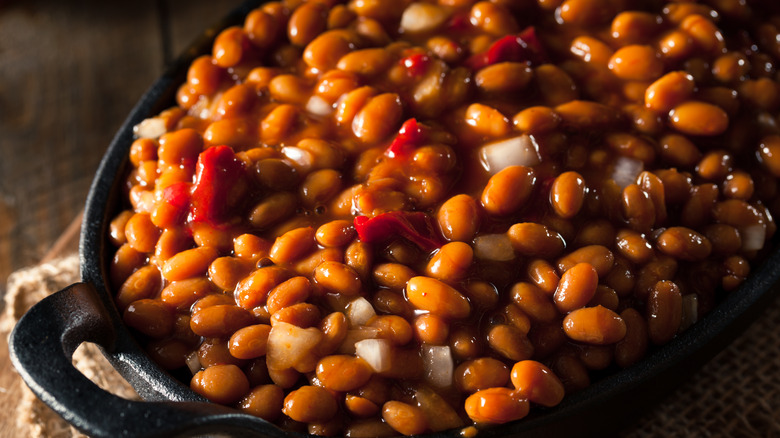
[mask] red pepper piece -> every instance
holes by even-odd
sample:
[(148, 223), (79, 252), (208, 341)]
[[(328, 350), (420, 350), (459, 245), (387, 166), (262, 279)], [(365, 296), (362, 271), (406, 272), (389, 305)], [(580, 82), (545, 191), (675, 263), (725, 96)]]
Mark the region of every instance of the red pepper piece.
[(240, 200), (244, 183), (245, 169), (242, 161), (237, 159), (232, 149), (227, 146), (213, 146), (200, 153), (196, 167), (196, 178), (192, 190), (190, 213), (191, 220), (195, 222), (204, 222), (214, 225), (220, 225), (228, 219)]
[(162, 190), (162, 201), (174, 210), (173, 219), (174, 223), (179, 224), (183, 223), (186, 217), (190, 207), (190, 200), (191, 196), (190, 189), (190, 183), (182, 182), (171, 184), (171, 185)]
[(400, 236), (415, 244), (426, 252), (440, 247), (445, 243), (438, 230), (432, 218), (423, 212), (414, 212), (394, 211), (381, 214), (371, 218), (364, 216), (356, 216), (353, 223), (361, 241), (368, 243), (382, 242)]
[(405, 121), (402, 125), (393, 141), (383, 154), (390, 158), (404, 158), (411, 154), (414, 149), (422, 145), (426, 138), (423, 127), (417, 123), (416, 119), (412, 118)]
[(502, 62), (529, 62), (532, 64), (538, 64), (543, 63), (546, 58), (543, 48), (536, 35), (534, 27), (528, 27), (519, 34), (505, 36), (494, 42), (485, 52), (473, 55), (465, 60), (465, 65), (474, 71), (478, 70), (490, 65)]
[(430, 58), (427, 54), (423, 53), (415, 53), (401, 59), (400, 62), (407, 70), (407, 72), (410, 76), (417, 77), (421, 76), (427, 71), (430, 60)]

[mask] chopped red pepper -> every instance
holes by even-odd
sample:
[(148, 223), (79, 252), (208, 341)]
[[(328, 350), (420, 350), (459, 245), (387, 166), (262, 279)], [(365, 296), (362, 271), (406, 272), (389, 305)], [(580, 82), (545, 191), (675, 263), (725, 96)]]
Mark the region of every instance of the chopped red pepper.
[(402, 65), (407, 69), (407, 73), (411, 76), (415, 77), (422, 76), (426, 71), (430, 62), (430, 58), (427, 54), (423, 53), (415, 53), (405, 57), (400, 60), (401, 65)]
[(430, 216), (422, 212), (394, 211), (380, 214), (374, 217), (360, 216), (355, 217), (354, 224), (356, 230), (361, 241), (368, 243), (382, 242), (400, 236), (415, 244), (426, 252), (440, 247), (445, 243), (436, 225)]
[(463, 12), (454, 14), (447, 24), (447, 28), (451, 31), (456, 32), (463, 32), (469, 29), (472, 25), (469, 15), (469, 12)]
[(195, 222), (204, 222), (214, 225), (220, 225), (228, 219), (240, 200), (244, 183), (245, 171), (243, 162), (238, 159), (231, 148), (227, 146), (213, 146), (200, 153), (196, 167), (196, 178), (192, 190), (190, 213), (190, 219)]
[(174, 210), (173, 219), (174, 223), (179, 224), (183, 223), (186, 218), (190, 205), (191, 194), (190, 191), (190, 183), (182, 182), (178, 182), (165, 187), (162, 191), (162, 201)]
[(545, 62), (546, 56), (543, 48), (536, 34), (534, 27), (528, 27), (520, 33), (516, 35), (509, 35), (501, 38), (493, 43), (485, 52), (473, 55), (465, 60), (465, 65), (474, 71), (478, 70), (490, 65), (503, 62), (529, 62), (532, 64), (540, 64)]
[(410, 155), (412, 151), (423, 144), (427, 137), (423, 128), (413, 117), (405, 121), (402, 125), (393, 141), (383, 154), (390, 158), (404, 158)]

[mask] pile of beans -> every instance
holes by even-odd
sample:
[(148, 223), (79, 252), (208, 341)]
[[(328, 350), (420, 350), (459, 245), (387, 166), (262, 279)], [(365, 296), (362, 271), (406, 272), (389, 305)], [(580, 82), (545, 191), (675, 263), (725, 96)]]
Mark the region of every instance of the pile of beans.
[(110, 224), (110, 239), (118, 248), (109, 269), (117, 306), (154, 361), (177, 375), (184, 375), (195, 392), (286, 428), (318, 435), (375, 436), (414, 434), (461, 428), (470, 436), (479, 425), (511, 422), (588, 386), (594, 373), (629, 367), (691, 325), (744, 281), (776, 230), (780, 168), (780, 32), (780, 14), (773, 0), (714, 0), (663, 2), (635, 0), (310, 0), (268, 1), (248, 14), (242, 26), (228, 27), (216, 36), (211, 54), (196, 58), (177, 94), (177, 105), (137, 125), (125, 179), (126, 207)]

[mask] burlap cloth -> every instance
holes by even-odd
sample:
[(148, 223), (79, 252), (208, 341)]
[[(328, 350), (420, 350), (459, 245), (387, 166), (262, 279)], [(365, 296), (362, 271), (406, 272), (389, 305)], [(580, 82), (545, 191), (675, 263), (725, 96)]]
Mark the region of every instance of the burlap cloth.
[[(780, 334), (777, 329), (780, 325), (780, 301), (776, 301), (747, 331), (700, 370), (694, 377), (622, 434), (629, 437), (780, 437)], [(78, 280), (78, 258), (74, 255), (55, 260), (47, 264), (17, 272), (9, 277), (4, 314), (0, 318), (0, 330), (7, 334), (15, 322), (34, 302)], [(59, 437), (82, 436), (39, 401), (25, 386), (24, 397), (17, 407), (16, 420), (19, 436), (42, 437)], [(87, 376), (104, 388), (112, 388), (112, 392), (128, 398), (136, 398), (132, 390), (111, 367), (94, 346), (82, 345), (74, 355), (74, 363)]]

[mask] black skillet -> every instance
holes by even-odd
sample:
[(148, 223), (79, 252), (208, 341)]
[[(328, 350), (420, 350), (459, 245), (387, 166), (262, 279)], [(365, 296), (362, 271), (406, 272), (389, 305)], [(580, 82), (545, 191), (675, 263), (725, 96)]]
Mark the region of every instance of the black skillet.
[[(196, 56), (209, 52), (217, 30), (242, 22), (244, 16), (261, 2), (248, 1), (207, 32), (144, 94), (115, 137), (102, 161), (88, 196), (80, 242), (82, 283), (75, 284), (41, 301), (21, 318), (11, 335), (10, 352), (13, 364), (36, 395), (56, 412), (82, 432), (95, 437), (145, 436), (162, 437), (199, 435), (291, 437), (303, 435), (284, 431), (258, 418), (208, 402), (161, 369), (147, 357), (122, 321), (106, 284), (113, 248), (106, 238), (108, 224), (120, 207), (119, 189), (133, 135), (133, 126), (173, 105), (177, 88), (185, 79), (188, 66)], [(780, 276), (780, 250), (775, 250), (738, 290), (731, 292), (715, 309), (686, 331), (635, 366), (602, 378), (585, 390), (569, 396), (557, 407), (536, 413), (520, 421), (480, 430), (478, 437), (612, 436), (686, 380), (690, 375), (742, 332), (775, 297)], [(145, 401), (128, 401), (102, 390), (72, 366), (71, 355), (83, 341), (96, 343), (110, 362)], [(459, 430), (425, 436), (459, 438)]]

